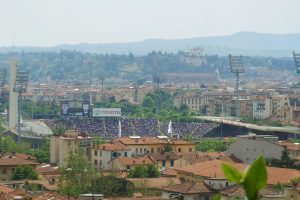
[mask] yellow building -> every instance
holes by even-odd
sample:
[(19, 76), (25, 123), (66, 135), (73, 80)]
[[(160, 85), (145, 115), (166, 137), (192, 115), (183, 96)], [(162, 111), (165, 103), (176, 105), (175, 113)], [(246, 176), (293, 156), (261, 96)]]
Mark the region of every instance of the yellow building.
[(169, 151), (173, 151), (175, 152), (182, 153), (195, 152), (195, 147), (197, 146), (193, 143), (184, 140), (178, 139), (172, 139), (166, 136), (149, 137), (145, 137), (133, 136), (131, 137), (127, 137), (119, 138), (114, 141), (114, 143), (120, 143), (125, 146), (131, 149), (130, 153), (134, 156), (139, 156), (144, 155), (148, 153), (158, 153), (163, 152), (165, 148), (169, 148)]
[(50, 142), (50, 162), (51, 164), (55, 164), (59, 166), (67, 166), (67, 158), (69, 157), (70, 153), (76, 153), (81, 149), (84, 151), (88, 159), (90, 160), (92, 143), (92, 137), (86, 136), (82, 136), (79, 131), (75, 130), (67, 130), (63, 136), (55, 136), (51, 137)]

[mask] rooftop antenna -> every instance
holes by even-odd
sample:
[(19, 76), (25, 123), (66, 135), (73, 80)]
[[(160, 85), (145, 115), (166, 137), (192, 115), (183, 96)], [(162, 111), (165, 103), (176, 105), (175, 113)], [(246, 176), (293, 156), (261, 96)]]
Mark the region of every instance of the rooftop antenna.
[(235, 88), (236, 96), (236, 118), (238, 119), (240, 116), (240, 110), (239, 93), (239, 75), (240, 73), (244, 73), (243, 58), (240, 54), (240, 56), (233, 56), (230, 54), (229, 53), (229, 57), (230, 67), (231, 73), (235, 73), (236, 75), (236, 90)]

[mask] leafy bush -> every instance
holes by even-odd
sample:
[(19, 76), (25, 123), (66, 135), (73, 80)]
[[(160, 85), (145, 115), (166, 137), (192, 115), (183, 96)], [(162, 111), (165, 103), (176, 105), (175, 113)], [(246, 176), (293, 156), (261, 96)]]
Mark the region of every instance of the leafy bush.
[(35, 171), (34, 171), (32, 167), (26, 165), (24, 166), (18, 166), (15, 171), (12, 175), (12, 180), (20, 180), (24, 179), (37, 180), (38, 178), (38, 173)]
[(93, 180), (91, 185), (92, 187), (91, 188), (93, 193), (100, 193), (105, 195), (105, 197), (131, 197), (133, 194), (135, 188), (133, 183), (130, 181), (125, 179), (119, 178), (117, 178), (113, 176), (104, 176)]
[(160, 176), (158, 169), (153, 165), (151, 165), (147, 167), (143, 166), (136, 166), (135, 168), (130, 170), (129, 173), (128, 177), (131, 178), (155, 178)]

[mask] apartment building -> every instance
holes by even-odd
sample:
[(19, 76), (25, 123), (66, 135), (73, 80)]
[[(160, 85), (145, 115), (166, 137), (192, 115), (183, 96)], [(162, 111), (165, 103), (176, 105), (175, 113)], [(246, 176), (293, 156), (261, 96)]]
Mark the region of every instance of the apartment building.
[(174, 99), (174, 105), (176, 108), (180, 108), (181, 105), (186, 105), (189, 109), (190, 111), (195, 112), (200, 112), (200, 108), (201, 109), (203, 104), (201, 95), (197, 94), (185, 94), (187, 95), (177, 96)]
[(249, 134), (249, 135), (238, 136), (237, 141), (229, 145), (228, 149), (226, 152), (227, 155), (231, 155), (239, 159), (245, 163), (251, 164), (256, 158), (262, 155), (266, 158), (273, 158), (280, 159), (283, 151), (284, 147), (278, 144), (278, 137), (276, 136), (266, 135), (262, 135)]
[(93, 147), (91, 151), (91, 158), (92, 164), (97, 171), (102, 170), (109, 170), (109, 164), (115, 159), (119, 157), (128, 157), (131, 155), (130, 152), (131, 149), (127, 147), (122, 144), (118, 143), (108, 143), (110, 144), (93, 145)]
[(131, 136), (129, 137), (125, 137), (119, 138), (113, 141), (113, 143), (120, 143), (130, 149), (131, 156), (140, 156), (144, 155), (148, 153), (158, 153), (163, 152), (166, 146), (167, 146), (171, 149), (169, 150), (180, 153), (195, 152), (195, 148), (196, 146), (194, 143), (179, 139), (172, 139), (166, 136), (146, 137), (135, 136)]
[(91, 155), (92, 141), (92, 137), (87, 136), (83, 135), (77, 130), (67, 130), (64, 134), (63, 136), (54, 136), (50, 138), (50, 163), (65, 167), (67, 166), (67, 160), (70, 154), (72, 153), (76, 154), (81, 149), (90, 161)]

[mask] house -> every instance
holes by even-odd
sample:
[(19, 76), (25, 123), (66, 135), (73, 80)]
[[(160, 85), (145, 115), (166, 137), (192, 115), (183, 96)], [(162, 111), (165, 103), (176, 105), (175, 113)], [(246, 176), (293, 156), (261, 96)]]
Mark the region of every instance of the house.
[[(177, 165), (181, 162), (177, 160), (180, 159), (180, 155), (174, 152), (163, 152), (161, 153), (153, 153), (148, 154), (155, 162), (156, 167), (160, 170), (163, 170), (167, 168), (176, 166), (180, 167), (180, 165)], [(176, 163), (178, 164), (175, 164)]]
[(0, 181), (7, 181), (11, 179), (12, 175), (15, 171), (17, 167), (22, 166), (29, 166), (33, 168), (33, 169), (37, 169), (36, 168), (39, 163), (36, 162), (31, 159), (30, 160), (30, 156), (27, 156), (27, 158), (19, 157), (15, 153), (9, 154), (0, 153)]
[[(221, 196), (221, 200), (241, 199), (246, 199), (246, 195), (245, 191), (242, 186), (237, 185), (233, 185), (220, 191)], [(284, 195), (277, 190), (270, 186), (268, 186), (260, 190), (259, 195), (259, 199), (265, 200), (268, 199), (273, 199), (282, 200), (284, 199)]]
[(120, 143), (110, 143), (108, 144), (94, 145), (91, 152), (92, 153), (91, 158), (92, 163), (94, 166), (96, 170), (109, 170), (109, 163), (114, 159), (118, 157), (128, 157), (130, 154), (130, 148), (127, 147)]
[(154, 161), (147, 156), (143, 156), (139, 157), (118, 157), (110, 162), (109, 164), (109, 168), (114, 171), (118, 171), (134, 169), (137, 166), (145, 166), (154, 165), (155, 163)]
[(50, 163), (59, 166), (67, 167), (67, 158), (69, 157), (70, 153), (77, 153), (80, 149), (83, 150), (88, 159), (90, 160), (91, 151), (92, 143), (92, 137), (86, 136), (87, 135), (83, 135), (77, 130), (67, 130), (64, 134), (63, 136), (54, 136), (50, 138)]
[(202, 181), (198, 181), (196, 182), (186, 182), (174, 185), (162, 187), (161, 190), (162, 190), (162, 194), (161, 199), (168, 199), (181, 198), (189, 200), (189, 199), (194, 200), (211, 200), (216, 193), (216, 191), (212, 188), (207, 185)]

